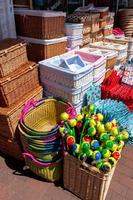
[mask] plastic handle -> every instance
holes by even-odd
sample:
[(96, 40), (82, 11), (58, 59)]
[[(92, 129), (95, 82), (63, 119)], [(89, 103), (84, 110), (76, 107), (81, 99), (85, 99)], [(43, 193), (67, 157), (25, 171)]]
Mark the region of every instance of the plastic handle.
[(37, 105), (37, 101), (36, 101), (33, 99), (32, 99), (28, 101), (24, 106), (21, 112), (20, 121), (22, 121), (23, 120), (25, 116), (31, 108), (33, 108)]
[(54, 165), (56, 163), (49, 163), (51, 162), (47, 163), (43, 163), (36, 160), (32, 154), (28, 153), (22, 153), (22, 155), (24, 158), (28, 158), (32, 160), (32, 162), (33, 162), (38, 165), (46, 167)]
[(68, 104), (66, 111), (69, 115), (70, 118), (75, 118), (77, 114), (76, 109), (71, 105), (73, 104), (69, 103)]

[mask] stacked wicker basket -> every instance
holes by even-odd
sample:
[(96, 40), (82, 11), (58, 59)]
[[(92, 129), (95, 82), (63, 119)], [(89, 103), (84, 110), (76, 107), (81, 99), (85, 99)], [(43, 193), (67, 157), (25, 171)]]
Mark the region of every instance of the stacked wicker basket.
[(15, 13), (15, 17), (17, 34), (23, 39), (29, 43), (28, 48), (28, 57), (30, 60), (38, 62), (38, 61), (58, 55), (62, 54), (66, 51), (66, 47), (67, 39), (64, 35), (65, 31), (64, 29), (65, 17), (65, 13), (61, 12), (49, 11), (27, 10), (25, 9), (21, 10), (17, 10), (16, 8)]
[(29, 62), (27, 58), (26, 47), (26, 43), (21, 40), (9, 39), (5, 39), (0, 44), (0, 119), (1, 123), (0, 128), (0, 150), (5, 153), (18, 158), (20, 155), (21, 151), (18, 138), (17, 131), (17, 125), (19, 118), (21, 109), (24, 103), (28, 100), (32, 98), (40, 98), (42, 93), (42, 89), (39, 85), (38, 76), (38, 66), (33, 62)]

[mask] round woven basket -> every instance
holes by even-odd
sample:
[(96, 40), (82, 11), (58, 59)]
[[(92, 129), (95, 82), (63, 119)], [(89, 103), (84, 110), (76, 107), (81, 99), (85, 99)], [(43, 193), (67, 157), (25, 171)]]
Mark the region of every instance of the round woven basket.
[(63, 102), (64, 101), (59, 101), (55, 99), (47, 99), (39, 102), (33, 107), (29, 109), (27, 113), (23, 115), (23, 117), (20, 123), (21, 123), (22, 129), (26, 131), (29, 135), (46, 136), (52, 136), (56, 134), (57, 134), (58, 128), (58, 124), (60, 120), (60, 114), (66, 110), (68, 106), (68, 104)]
[[(37, 175), (41, 177), (46, 179), (46, 180), (54, 182), (59, 180), (61, 178), (62, 174), (62, 159), (60, 159), (54, 163), (52, 164), (47, 164), (47, 165), (48, 166), (44, 166), (42, 165), (46, 165), (42, 163), (37, 161), (37, 163), (34, 161), (36, 160), (31, 158), (33, 157), (32, 155), (30, 159), (30, 157), (25, 154), (24, 156), (25, 158), (25, 162), (28, 167), (29, 167), (32, 172), (33, 172)], [(41, 164), (36, 164), (39, 163)]]

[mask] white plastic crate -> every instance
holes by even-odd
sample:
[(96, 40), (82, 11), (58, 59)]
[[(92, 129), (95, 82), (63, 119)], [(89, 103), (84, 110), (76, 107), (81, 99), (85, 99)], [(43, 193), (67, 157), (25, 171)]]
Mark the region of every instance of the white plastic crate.
[(12, 0), (0, 0), (0, 39), (11, 38), (16, 38), (16, 33), (15, 24), (14, 15), (13, 4)]
[(83, 101), (84, 96), (86, 93), (88, 89), (92, 83), (92, 79), (88, 84), (83, 86), (78, 89), (72, 89), (68, 88), (56, 83), (49, 80), (47, 80), (45, 79), (43, 83), (44, 91), (44, 92), (48, 93), (47, 92), (53, 95), (54, 96), (60, 97), (61, 98), (71, 103), (75, 106), (76, 106)]
[(101, 72), (106, 70), (106, 57), (105, 57), (101, 55), (93, 54), (89, 54), (91, 53), (83, 51), (81, 50), (77, 50), (79, 51), (75, 51), (75, 53), (79, 54), (83, 60), (85, 60), (88, 64), (89, 66), (89, 64), (93, 65), (93, 77), (98, 76), (99, 76), (99, 75)]
[(99, 42), (91, 43), (89, 46), (93, 48), (106, 49), (114, 50), (118, 52), (118, 55), (117, 60), (119, 60), (123, 59), (127, 57), (127, 44), (124, 45), (110, 42), (101, 42), (103, 41)]
[(83, 24), (73, 23), (66, 23), (65, 26), (65, 30), (66, 36), (76, 36), (84, 34), (83, 33)]
[(72, 88), (79, 88), (93, 81), (93, 65), (86, 65), (86, 66), (83, 71), (78, 70), (75, 72), (69, 70), (71, 69), (60, 67), (61, 63), (61, 58), (67, 57), (67, 54), (69, 58), (69, 53), (71, 55), (75, 53), (72, 51), (70, 52), (62, 55), (63, 56), (58, 56), (45, 60), (39, 62), (40, 76), (40, 78), (43, 85), (46, 79), (50, 81), (53, 81), (56, 85), (56, 83), (61, 85), (65, 87)]
[(68, 36), (67, 39), (67, 47), (69, 48), (73, 48), (78, 46), (82, 46), (83, 44), (83, 35), (79, 35), (81, 36)]
[[(76, 109), (77, 114), (81, 113), (81, 110), (83, 105), (83, 101), (82, 100), (79, 104), (75, 105), (74, 104), (74, 108)], [(55, 95), (46, 91), (45, 90), (44, 95), (45, 97), (54, 96), (55, 96)], [(61, 99), (62, 99), (62, 98), (61, 97)]]
[(99, 75), (94, 77), (93, 82), (93, 84), (97, 86), (101, 85), (105, 77), (106, 70), (102, 71)]

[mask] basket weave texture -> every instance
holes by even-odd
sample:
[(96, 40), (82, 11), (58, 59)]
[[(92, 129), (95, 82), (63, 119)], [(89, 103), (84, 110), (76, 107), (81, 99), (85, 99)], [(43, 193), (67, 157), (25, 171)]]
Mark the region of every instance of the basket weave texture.
[(100, 172), (97, 168), (90, 166), (86, 166), (86, 167), (82, 165), (81, 161), (68, 154), (66, 154), (64, 158), (64, 164), (63, 175), (64, 187), (79, 197), (84, 200), (105, 200), (106, 196), (114, 171), (114, 169), (111, 171), (113, 172), (107, 175), (106, 175)]
[(60, 55), (66, 52), (67, 42), (65, 41), (63, 42), (61, 42), (53, 44), (46, 45), (40, 44), (36, 44), (30, 43), (27, 47), (27, 51), (29, 60), (31, 60), (37, 62), (41, 60), (42, 60), (53, 57), (59, 55)]
[(56, 38), (63, 37), (65, 33), (64, 22), (65, 24), (65, 18), (64, 16), (50, 17), (31, 16), (27, 15), (23, 15), (15, 14), (15, 17), (17, 34), (21, 36), (36, 38), (41, 39), (51, 39)]
[(0, 78), (1, 78), (8, 75), (12, 72), (19, 68), (21, 65), (27, 62), (26, 45), (26, 43), (21, 40), (11, 39), (6, 39), (1, 42), (0, 43)]
[(20, 115), (22, 108), (26, 101), (31, 100), (29, 99), (33, 98), (37, 100), (41, 98), (42, 98), (42, 87), (38, 86), (33, 91), (25, 95), (18, 101), (12, 105), (8, 108), (4, 108), (0, 107), (0, 135), (2, 135), (7, 138), (13, 138), (15, 137), (17, 133), (16, 132), (17, 125), (20, 117)]
[(8, 76), (5, 77), (0, 79), (0, 106), (2, 107), (9, 106), (14, 103), (22, 97), (22, 96), (36, 88), (36, 87), (39, 83), (38, 78), (38, 67), (35, 63), (31, 62), (27, 62), (26, 64), (22, 65), (20, 69), (17, 70)]

